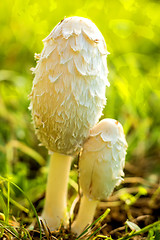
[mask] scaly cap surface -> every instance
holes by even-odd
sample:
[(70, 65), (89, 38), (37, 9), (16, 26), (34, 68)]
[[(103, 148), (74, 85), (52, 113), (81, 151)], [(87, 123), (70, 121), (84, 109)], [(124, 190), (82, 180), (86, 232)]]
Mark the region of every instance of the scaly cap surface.
[(98, 200), (106, 200), (110, 195), (114, 189), (114, 187), (120, 184), (122, 180), (122, 176), (124, 175), (123, 170), (125, 162), (125, 158), (127, 146), (127, 141), (126, 143), (125, 137), (122, 126), (118, 121), (111, 119), (104, 119), (97, 124), (91, 131), (89, 137), (85, 143), (81, 154), (79, 164), (80, 170), (80, 184), (83, 191), (86, 196), (91, 199)]
[(106, 102), (105, 93), (105, 89), (109, 84), (107, 79), (108, 69), (107, 71), (106, 57), (107, 53), (105, 41), (102, 35), (94, 23), (88, 19), (79, 17), (71, 17), (62, 20), (44, 40), (44, 48), (41, 54), (38, 56), (39, 58), (37, 65), (33, 71), (35, 74), (32, 91), (30, 96), (31, 100), (30, 108), (32, 111), (33, 120), (37, 135), (42, 144), (47, 147), (49, 151), (64, 153), (62, 154), (72, 155), (79, 151), (84, 141), (89, 136), (89, 131), (99, 119), (102, 113), (103, 108)]

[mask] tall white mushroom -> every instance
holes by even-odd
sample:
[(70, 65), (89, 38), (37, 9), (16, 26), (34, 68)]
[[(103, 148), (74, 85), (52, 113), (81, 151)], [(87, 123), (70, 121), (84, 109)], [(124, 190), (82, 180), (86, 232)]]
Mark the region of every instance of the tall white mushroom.
[(88, 19), (80, 17), (71, 17), (62, 20), (44, 40), (44, 48), (41, 54), (37, 55), (39, 58), (36, 68), (32, 70), (35, 74), (32, 88), (30, 109), (32, 110), (32, 115), (36, 133), (38, 138), (45, 147), (52, 153), (48, 177), (45, 204), (42, 216), (46, 221), (51, 230), (58, 228), (61, 222), (65, 224), (66, 218), (66, 209), (67, 187), (68, 177), (72, 158), (79, 152), (85, 140), (89, 135), (89, 131), (98, 121), (102, 113), (103, 108), (106, 102), (105, 93), (106, 85), (109, 86), (107, 78), (108, 70), (107, 71), (106, 57), (107, 53), (105, 41), (101, 33), (92, 21)]
[(102, 200), (106, 200), (111, 194), (115, 187), (120, 184), (122, 180), (122, 176), (124, 175), (123, 170), (125, 162), (125, 158), (127, 146), (122, 126), (118, 121), (111, 119), (105, 119), (101, 121), (91, 130), (90, 135), (86, 142), (85, 142), (79, 162), (79, 175), (80, 185), (83, 191), (83, 195), (81, 199), (79, 211), (77, 216), (75, 220), (72, 225), (72, 231), (79, 235), (84, 230), (86, 226), (92, 222), (94, 216), (98, 201)]

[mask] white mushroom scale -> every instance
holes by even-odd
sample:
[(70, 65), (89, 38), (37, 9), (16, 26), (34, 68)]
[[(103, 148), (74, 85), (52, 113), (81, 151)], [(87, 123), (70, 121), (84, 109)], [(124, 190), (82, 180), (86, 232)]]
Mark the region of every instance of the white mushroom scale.
[(103, 108), (106, 102), (105, 93), (106, 86), (110, 86), (107, 77), (108, 71), (106, 61), (107, 50), (104, 38), (98, 29), (92, 21), (88, 19), (80, 17), (72, 17), (62, 20), (44, 40), (44, 49), (40, 55), (36, 55), (38, 59), (37, 66), (32, 70), (35, 75), (33, 83), (32, 91), (30, 95), (31, 101), (30, 107), (37, 137), (40, 141), (52, 154), (50, 167), (49, 171), (44, 210), (42, 216), (46, 221), (48, 226), (53, 230), (59, 227), (62, 220), (65, 225), (66, 213), (66, 204), (68, 177), (72, 158), (79, 152), (89, 134), (90, 129), (97, 123), (102, 113)]
[(81, 188), (83, 192), (83, 196), (81, 199), (80, 208), (77, 216), (72, 226), (72, 231), (79, 234), (84, 230), (86, 226), (92, 222), (97, 205), (98, 201), (105, 200), (110, 196), (115, 187), (120, 184), (122, 180), (122, 176), (124, 175), (123, 170), (125, 162), (125, 158), (127, 146), (122, 126), (118, 121), (111, 119), (104, 119), (97, 124), (91, 131), (89, 137), (85, 143), (80, 157), (79, 164), (79, 179)]

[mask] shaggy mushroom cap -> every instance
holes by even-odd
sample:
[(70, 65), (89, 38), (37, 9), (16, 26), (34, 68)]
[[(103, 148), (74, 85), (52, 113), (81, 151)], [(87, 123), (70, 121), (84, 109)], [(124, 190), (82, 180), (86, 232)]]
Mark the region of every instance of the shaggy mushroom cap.
[(38, 59), (37, 65), (33, 71), (35, 75), (32, 91), (30, 96), (31, 100), (30, 108), (32, 111), (32, 115), (34, 124), (38, 138), (47, 149), (53, 152), (58, 152), (63, 154), (72, 155), (76, 154), (82, 146), (84, 141), (89, 136), (89, 131), (98, 121), (102, 113), (103, 108), (106, 102), (105, 93), (106, 84), (109, 87), (109, 83), (107, 79), (108, 69), (107, 71), (106, 57), (107, 53), (105, 41), (101, 33), (92, 21), (88, 19), (80, 17), (71, 17), (62, 20), (44, 40), (44, 48)]
[(122, 180), (122, 176), (124, 175), (123, 171), (127, 146), (127, 141), (126, 143), (125, 137), (122, 126), (118, 121), (111, 119), (104, 119), (95, 126), (90, 132), (90, 136), (85, 143), (83, 149), (82, 153), (80, 157), (79, 165), (80, 177), (79, 176), (80, 181), (80, 185), (84, 194), (90, 199), (97, 200), (106, 200), (111, 194), (115, 186), (119, 185)]

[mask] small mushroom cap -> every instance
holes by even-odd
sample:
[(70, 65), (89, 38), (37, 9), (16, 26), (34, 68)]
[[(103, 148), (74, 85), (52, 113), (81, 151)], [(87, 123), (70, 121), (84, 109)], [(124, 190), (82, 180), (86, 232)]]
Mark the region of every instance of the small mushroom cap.
[(69, 155), (73, 155), (80, 150), (85, 140), (89, 135), (89, 131), (98, 121), (102, 113), (103, 108), (106, 102), (105, 92), (106, 86), (110, 86), (107, 79), (108, 69), (107, 71), (106, 57), (107, 53), (105, 41), (101, 33), (92, 21), (88, 19), (80, 17), (71, 17), (62, 20), (44, 40), (44, 49), (40, 55), (36, 55), (39, 59), (36, 67), (33, 71), (35, 75), (32, 91), (30, 95), (31, 101), (30, 108), (31, 110), (36, 133), (42, 144), (49, 150), (53, 152), (57, 152)]
[(97, 124), (90, 132), (90, 136), (86, 141), (83, 148), (80, 158), (79, 163), (79, 173), (80, 185), (84, 193), (88, 198), (96, 200), (106, 200), (111, 194), (115, 187), (120, 184), (122, 180), (122, 176), (124, 175), (123, 170), (125, 162), (125, 158), (127, 146), (127, 141), (126, 143), (125, 137), (122, 126), (118, 121), (111, 119), (104, 119)]

